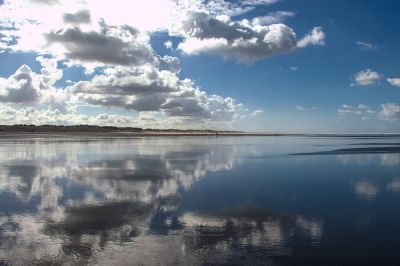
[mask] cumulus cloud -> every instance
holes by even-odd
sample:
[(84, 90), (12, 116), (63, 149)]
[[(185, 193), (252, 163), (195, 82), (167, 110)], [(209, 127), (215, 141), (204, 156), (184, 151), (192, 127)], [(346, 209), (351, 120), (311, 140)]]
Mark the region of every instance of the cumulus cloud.
[(314, 27), (310, 33), (309, 33), (303, 38), (299, 41), (298, 40), (297, 46), (301, 48), (303, 48), (310, 45), (321, 45), (321, 46), (325, 44), (325, 34), (322, 28), (323, 27)]
[(66, 23), (76, 25), (83, 24), (87, 24), (91, 22), (91, 18), (90, 13), (88, 10), (82, 10), (75, 13), (67, 13), (63, 15), (63, 21)]
[(226, 98), (216, 95), (209, 95), (196, 86), (190, 79), (181, 80), (176, 73), (166, 70), (161, 70), (150, 65), (138, 67), (119, 67), (109, 68), (104, 71), (102, 75), (96, 75), (91, 81), (81, 81), (68, 88), (70, 92), (77, 95), (81, 100), (91, 104), (109, 107), (116, 107), (135, 110), (139, 112), (146, 111), (156, 111), (163, 112), (169, 116), (176, 117), (180, 117), (216, 120), (232, 120), (241, 108), (234, 100), (228, 97)]
[(391, 85), (396, 87), (400, 87), (400, 78), (388, 78), (387, 80)]
[(0, 123), (5, 124), (36, 124), (38, 125), (43, 124), (66, 125), (78, 125), (82, 124), (110, 126), (124, 126), (122, 127), (131, 126), (137, 126), (139, 122), (132, 117), (123, 115), (103, 113), (95, 115), (89, 115), (74, 113), (63, 113), (56, 109), (47, 108), (39, 110), (33, 107), (19, 108), (11, 107), (13, 106), (0, 105)]
[(52, 31), (46, 35), (50, 50), (54, 44), (57, 49), (61, 48), (64, 57), (71, 63), (86, 66), (86, 62), (102, 66), (91, 80), (77, 82), (65, 89), (68, 95), (75, 95), (78, 99), (91, 105), (120, 108), (142, 112), (161, 112), (170, 117), (179, 117), (187, 119), (221, 120), (226, 121), (231, 120), (238, 116), (237, 112), (242, 110), (241, 105), (236, 103), (230, 96), (225, 98), (217, 95), (209, 95), (196, 86), (190, 79), (180, 79), (178, 75), (180, 71), (180, 62), (178, 58), (169, 56), (160, 56), (155, 53), (150, 46), (148, 38), (142, 36), (140, 31), (128, 26), (109, 26), (102, 22), (98, 31), (84, 31), (77, 27), (70, 27), (57, 31)]
[(387, 103), (381, 105), (381, 110), (379, 113), (379, 118), (383, 120), (395, 121), (399, 119), (400, 119), (400, 105), (395, 103)]
[(39, 86), (38, 82), (35, 78), (34, 74), (30, 68), (26, 65), (22, 65), (16, 72), (7, 79), (0, 78), (0, 101), (4, 102), (15, 103), (32, 103), (38, 101), (39, 97)]
[[(142, 65), (148, 63), (155, 63), (156, 57), (153, 51), (148, 43), (148, 39), (140, 34), (138, 30), (128, 26), (109, 26), (101, 22), (99, 31), (84, 31), (77, 27), (64, 29), (50, 32), (46, 34), (47, 46), (53, 53), (57, 53), (60, 48), (65, 58), (73, 61), (94, 63), (108, 65)], [(55, 46), (56, 50), (51, 50)]]
[[(286, 17), (291, 17), (295, 13), (288, 11), (277, 11), (251, 20), (231, 21), (230, 17), (250, 10), (259, 5), (268, 5), (276, 2), (276, 0), (254, 1), (242, 1), (238, 2), (226, 1), (181, 0), (176, 2), (164, 0), (159, 1), (151, 0), (139, 4), (131, 3), (131, 8), (127, 11), (123, 0), (116, 0), (112, 2), (89, 0), (84, 1), (60, 2), (56, 7), (48, 6), (44, 7), (48, 13), (46, 17), (30, 9), (25, 9), (11, 2), (7, 4), (6, 12), (0, 13), (14, 28), (6, 34), (17, 42), (8, 47), (16, 51), (28, 51), (49, 52), (57, 56), (62, 56), (77, 63), (93, 64), (138, 65), (153, 59), (154, 53), (151, 48), (143, 46), (149, 37), (144, 32), (149, 32), (153, 30), (162, 30), (167, 31), (172, 35), (177, 35), (184, 38), (177, 48), (189, 54), (209, 53), (229, 58), (234, 58), (240, 62), (249, 63), (271, 56), (287, 52), (310, 45), (320, 45), (324, 43), (325, 34), (320, 27), (316, 27), (307, 35), (303, 39), (297, 40), (295, 34), (291, 28), (283, 24), (264, 25), (283, 21)], [(86, 31), (81, 28), (83, 22), (100, 21), (107, 21), (98, 29), (96, 25), (86, 26)], [(28, 22), (24, 16), (15, 16), (15, 14), (28, 14), (33, 14)], [(129, 26), (114, 26), (116, 25), (126, 25), (145, 30), (132, 32)], [(154, 12), (154, 5), (162, 7), (163, 12)], [(69, 24), (76, 27), (65, 27), (64, 23)], [(53, 3), (49, 0), (41, 0), (40, 2)], [(107, 12), (112, 8), (114, 12)]]
[(58, 68), (58, 64), (56, 59), (52, 58), (46, 58), (42, 56), (38, 56), (36, 60), (41, 64), (41, 73), (40, 77), (41, 85), (43, 88), (48, 89), (53, 86), (56, 82), (62, 78), (63, 74), (62, 70)]
[(14, 109), (8, 106), (2, 105), (0, 105), (0, 119), (2, 122), (3, 123), (7, 124), (7, 122), (14, 123), (15, 118), (17, 110)]
[(179, 34), (185, 38), (177, 47), (185, 53), (197, 55), (202, 53), (222, 56), (226, 59), (233, 58), (242, 63), (251, 63), (261, 59), (280, 54), (289, 52), (297, 48), (303, 48), (309, 45), (322, 45), (324, 42), (325, 35), (320, 27), (315, 28), (307, 35), (299, 41), (296, 40), (296, 35), (291, 28), (283, 24), (261, 25), (259, 21), (255, 19), (251, 22), (247, 20), (237, 21), (232, 21), (230, 17), (224, 15), (213, 17), (208, 14), (199, 12), (193, 12), (188, 14), (186, 18), (181, 21), (176, 34)]
[(33, 72), (30, 67), (23, 65), (11, 76), (7, 78), (0, 78), (0, 102), (11, 104), (26, 104), (30, 105), (39, 104), (45, 104), (52, 110), (56, 109), (61, 112), (64, 113), (74, 109), (73, 105), (74, 97), (70, 95), (67, 95), (66, 91), (54, 87), (55, 83), (62, 78), (62, 71), (57, 66), (57, 60), (53, 58), (45, 58), (40, 56), (36, 59), (42, 66), (40, 73)]
[(100, 105), (109, 107), (111, 106), (137, 110), (138, 111), (155, 111), (160, 109), (160, 105), (164, 102), (168, 93), (177, 90), (179, 80), (175, 73), (167, 71), (161, 71), (149, 65), (135, 68), (123, 67), (107, 68), (102, 75), (96, 75), (91, 81), (82, 81), (78, 82), (69, 88), (83, 100), (91, 104)]
[(381, 75), (377, 72), (370, 69), (366, 69), (368, 70), (358, 72), (354, 77), (354, 82), (350, 85), (355, 86), (368, 86), (377, 84), (381, 79)]
[(80, 65), (86, 68), (87, 72), (93, 72), (94, 68), (110, 67), (117, 66), (142, 66), (148, 64), (155, 66), (163, 70), (168, 70), (172, 72), (180, 72), (180, 59), (168, 55), (161, 57), (154, 52), (149, 42), (149, 35), (129, 26), (110, 26), (101, 21), (97, 30), (93, 30), (85, 31), (78, 27), (67, 27), (46, 34), (47, 44), (47, 50), (55, 54), (58, 58), (67, 60), (67, 65)]
[(240, 108), (233, 98), (227, 97), (226, 98), (216, 95), (208, 95), (205, 91), (201, 91), (200, 89), (193, 86), (192, 82), (186, 81), (180, 89), (181, 90), (172, 94), (161, 107), (161, 109), (171, 116), (186, 117), (191, 118), (228, 121), (233, 119), (239, 110)]
[(166, 55), (161, 58), (159, 58), (159, 69), (162, 70), (167, 70), (175, 73), (179, 73), (181, 71), (180, 60), (176, 57)]
[[(151, 0), (132, 4), (128, 11), (124, 0), (106, 1), (88, 0), (84, 1), (26, 0), (22, 5), (14, 1), (7, 1), (0, 11), (0, 49), (10, 49), (14, 52), (32, 52), (47, 56), (38, 56), (37, 60), (41, 65), (41, 71), (37, 73), (24, 64), (9, 78), (0, 78), (0, 100), (4, 108), (9, 107), (5, 112), (9, 118), (11, 114), (29, 117), (38, 122), (51, 121), (58, 123), (66, 120), (85, 122), (85, 116), (75, 113), (77, 101), (93, 106), (114, 107), (138, 111), (140, 116), (145, 119), (144, 112), (172, 119), (177, 123), (184, 121), (195, 121), (208, 123), (210, 121), (231, 121), (240, 117), (260, 114), (259, 109), (252, 113), (234, 99), (217, 95), (211, 95), (196, 85), (193, 80), (180, 78), (181, 64), (177, 57), (157, 55), (150, 45), (150, 33), (155, 30), (167, 31), (173, 37), (179, 36), (182, 41), (177, 48), (189, 54), (207, 53), (234, 59), (239, 62), (250, 63), (271, 56), (287, 52), (313, 44), (322, 44), (324, 36), (322, 31), (314, 30), (302, 39), (298, 40), (293, 30), (280, 22), (294, 14), (288, 11), (279, 11), (251, 20), (234, 21), (229, 17), (247, 12), (256, 6), (273, 4), (277, 0), (215, 1), (205, 1), (201, 0), (183, 1)], [(71, 81), (66, 89), (56, 87), (57, 81), (61, 80), (63, 72), (57, 66), (62, 63), (67, 68), (78, 65), (84, 67), (87, 72), (93, 71), (94, 76), (88, 81)], [(21, 108), (21, 104), (26, 104), (24, 116), (15, 107)], [(155, 5), (162, 7), (162, 14), (153, 11)], [(167, 49), (174, 49), (172, 42), (166, 42)], [(102, 116), (93, 121), (105, 121), (106, 116)], [(38, 109), (29, 109), (35, 105), (39, 105)]]
[[(64, 20), (68, 20), (73, 26), (66, 25), (58, 30), (52, 30), (45, 34), (47, 44), (43, 51), (49, 52), (55, 57), (51, 59), (42, 57), (37, 59), (43, 67), (40, 74), (34, 73), (26, 66), (18, 71), (16, 75), (6, 80), (2, 80), (2, 101), (13, 103), (28, 102), (34, 104), (39, 103), (50, 108), (44, 116), (43, 112), (35, 113), (35, 121), (53, 121), (57, 124), (61, 121), (66, 121), (66, 117), (74, 121), (84, 122), (83, 117), (73, 113), (76, 108), (76, 104), (63, 108), (63, 102), (83, 102), (93, 106), (119, 108), (141, 112), (151, 112), (160, 114), (168, 118), (174, 118), (174, 123), (189, 121), (197, 121), (202, 124), (211, 121), (231, 121), (238, 117), (240, 112), (244, 112), (245, 108), (230, 97), (224, 97), (217, 95), (210, 95), (201, 89), (190, 79), (180, 79), (179, 74), (181, 69), (179, 59), (171, 56), (159, 56), (151, 48), (147, 34), (129, 26), (111, 26), (101, 21), (98, 28), (88, 27), (81, 27), (82, 14), (77, 18), (76, 13), (72, 13), (68, 16), (64, 15)], [(54, 84), (62, 78), (62, 73), (57, 67), (57, 60), (63, 60), (67, 67), (74, 65), (80, 65), (89, 70), (94, 65), (98, 70), (91, 80), (75, 82), (65, 89), (55, 89)], [(17, 78), (23, 71), (28, 72), (27, 82), (18, 82)], [(9, 84), (20, 84), (17, 90), (11, 90)], [(57, 120), (48, 117), (56, 117), (60, 113), (64, 114)], [(27, 92), (31, 92), (30, 99)]]

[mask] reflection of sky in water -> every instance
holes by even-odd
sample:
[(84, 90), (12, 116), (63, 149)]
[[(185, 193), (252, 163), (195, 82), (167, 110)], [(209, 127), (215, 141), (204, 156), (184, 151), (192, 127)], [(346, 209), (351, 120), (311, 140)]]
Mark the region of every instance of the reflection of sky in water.
[[(0, 263), (24, 264), (28, 263), (105, 264), (193, 264), (206, 263), (227, 264), (322, 263), (328, 259), (339, 264), (356, 259), (371, 260), (385, 256), (394, 260), (400, 257), (390, 251), (400, 247), (400, 233), (397, 228), (400, 217), (397, 206), (400, 202), (400, 165), (399, 152), (383, 153), (381, 148), (396, 146), (396, 139), (317, 138), (231, 137), (215, 137), (108, 139), (90, 141), (84, 138), (32, 138), (4, 138), (0, 143)], [(359, 153), (358, 147), (375, 147), (372, 153)]]

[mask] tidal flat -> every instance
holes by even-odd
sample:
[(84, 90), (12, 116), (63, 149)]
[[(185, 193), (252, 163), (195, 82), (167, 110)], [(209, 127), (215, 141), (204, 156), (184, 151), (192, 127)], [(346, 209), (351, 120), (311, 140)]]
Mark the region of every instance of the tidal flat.
[(47, 134), (7, 134), (0, 138), (0, 265), (220, 265), (398, 265), (400, 261), (400, 137), (348, 136), (339, 137), (275, 136), (166, 136), (138, 137)]

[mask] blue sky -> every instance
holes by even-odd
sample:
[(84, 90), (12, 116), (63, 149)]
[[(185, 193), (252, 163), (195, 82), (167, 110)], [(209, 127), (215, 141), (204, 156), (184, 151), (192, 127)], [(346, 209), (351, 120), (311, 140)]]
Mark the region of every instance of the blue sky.
[[(5, 0), (0, 6), (0, 123), (71, 124), (89, 124), (167, 128), (196, 128), (235, 129), (269, 132), (400, 132), (400, 67), (399, 56), (400, 38), (396, 29), (396, 12), (400, 5), (397, 1), (302, 1), (288, 0), (206, 1), (200, 0), (116, 1), (111, 5), (105, 1), (79, 1), (66, 4), (53, 0), (31, 0), (17, 1)], [(42, 11), (50, 15), (43, 18)]]

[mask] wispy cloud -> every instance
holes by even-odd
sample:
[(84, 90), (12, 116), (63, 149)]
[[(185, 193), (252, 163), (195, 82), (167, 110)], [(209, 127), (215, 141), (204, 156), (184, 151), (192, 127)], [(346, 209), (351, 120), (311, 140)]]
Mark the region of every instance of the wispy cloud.
[(372, 118), (368, 115), (371, 115), (378, 113), (372, 109), (368, 106), (364, 104), (358, 104), (357, 106), (353, 106), (345, 104), (343, 104), (337, 111), (340, 116), (344, 116), (350, 114), (361, 116), (362, 120), (368, 120)]
[(265, 112), (264, 111), (259, 109), (257, 110), (256, 110), (250, 114), (252, 115), (250, 116), (256, 116), (261, 114)]
[(298, 105), (296, 105), (295, 108), (299, 111), (305, 111), (314, 110), (318, 110), (321, 108), (317, 107), (305, 107)]
[(253, 24), (254, 23), (262, 25), (267, 25), (284, 22), (287, 18), (290, 18), (295, 16), (295, 13), (291, 11), (277, 11), (275, 12), (271, 12), (264, 16), (254, 18), (253, 20)]
[(377, 50), (378, 48), (378, 46), (370, 43), (359, 41), (358, 42), (357, 40), (356, 45), (363, 50)]

